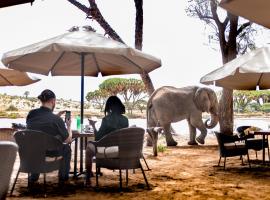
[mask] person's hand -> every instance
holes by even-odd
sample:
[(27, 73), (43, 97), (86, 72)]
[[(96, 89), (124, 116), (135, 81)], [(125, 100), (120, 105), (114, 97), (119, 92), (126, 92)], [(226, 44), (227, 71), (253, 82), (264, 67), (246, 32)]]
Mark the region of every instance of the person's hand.
[(60, 117), (67, 111), (65, 110), (61, 110), (63, 111), (60, 111), (56, 114)]
[(68, 130), (69, 128), (70, 130), (71, 124), (71, 118), (65, 122)]

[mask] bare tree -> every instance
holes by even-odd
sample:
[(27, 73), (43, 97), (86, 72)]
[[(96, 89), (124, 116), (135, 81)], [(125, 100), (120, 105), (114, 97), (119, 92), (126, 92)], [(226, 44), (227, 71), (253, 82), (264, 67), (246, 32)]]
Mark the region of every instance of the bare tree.
[[(239, 17), (231, 14), (229, 12), (221, 14), (218, 11), (218, 0), (188, 0), (188, 6), (186, 11), (189, 16), (198, 18), (206, 23), (207, 27), (210, 27), (213, 32), (209, 34), (210, 43), (214, 41), (218, 42), (222, 56), (223, 65), (236, 57), (238, 53), (242, 53), (246, 52), (248, 48), (254, 48), (255, 45), (252, 39), (253, 33), (255, 33), (255, 29), (252, 28), (250, 22), (240, 23), (239, 21)], [(222, 95), (219, 104), (219, 108), (220, 130), (222, 132), (229, 133), (233, 132), (233, 90), (223, 88)]]
[[(89, 1), (89, 5), (88, 7), (76, 0), (66, 0), (75, 6), (86, 14), (87, 18), (94, 20), (104, 29), (105, 33), (106, 34), (113, 39), (119, 41), (119, 42), (124, 43), (124, 42), (121, 38), (105, 19), (99, 9), (95, 1), (96, 0), (87, 0)], [(135, 36), (135, 48), (141, 50), (142, 50), (143, 34), (143, 0), (134, 0), (135, 5), (136, 9)], [(150, 95), (154, 92), (154, 87), (150, 77), (149, 74), (144, 71), (141, 75), (142, 80), (144, 83), (147, 89), (148, 94)]]

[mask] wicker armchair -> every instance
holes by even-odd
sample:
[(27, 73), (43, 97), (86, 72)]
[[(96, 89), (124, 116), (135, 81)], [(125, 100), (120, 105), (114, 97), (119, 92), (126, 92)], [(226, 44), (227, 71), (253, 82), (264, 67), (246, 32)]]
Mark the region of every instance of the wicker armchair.
[(247, 155), (248, 163), (250, 168), (249, 156), (247, 147), (245, 143), (236, 142), (240, 140), (239, 139), (238, 136), (232, 136), (217, 132), (215, 132), (216, 137), (218, 142), (220, 158), (219, 157), (218, 167), (220, 164), (221, 158), (224, 157), (224, 170), (225, 168), (226, 162), (226, 158), (229, 157), (240, 156), (243, 164), (243, 155)]
[[(142, 155), (142, 151), (144, 135), (144, 129), (136, 127), (126, 128), (115, 131), (105, 136), (101, 140), (94, 142), (90, 142), (95, 145), (96, 151), (96, 172), (98, 172), (101, 168), (105, 168), (113, 170), (118, 169), (120, 176), (120, 191), (122, 188), (122, 170), (126, 170), (126, 184), (128, 184), (128, 169), (135, 169), (140, 168), (147, 186), (149, 189), (149, 185), (145, 174), (141, 164), (140, 159)], [(98, 173), (96, 173), (96, 185), (98, 188)]]
[[(246, 145), (248, 149), (250, 149), (254, 150), (256, 155), (256, 160), (257, 158), (257, 151), (259, 151), (263, 149), (264, 148), (262, 147), (267, 148), (268, 152), (268, 157), (270, 161), (270, 152), (269, 148), (268, 135), (266, 136), (266, 140), (260, 139), (262, 138), (254, 138), (256, 137), (252, 134), (250, 134), (246, 135), (245, 132), (247, 130), (251, 128), (252, 128), (252, 126), (241, 126), (237, 128), (237, 131), (241, 137), (245, 139)], [(255, 128), (257, 128), (258, 127), (253, 127)], [(264, 140), (264, 144), (263, 143)]]
[(0, 141), (11, 141), (15, 142), (15, 140), (13, 136), (13, 134), (16, 130), (12, 128), (0, 128)]
[(61, 162), (63, 161), (63, 157), (58, 154), (57, 153), (62, 145), (61, 141), (50, 135), (39, 131), (31, 130), (24, 130), (15, 132), (14, 137), (19, 147), (20, 166), (17, 174), (11, 191), (11, 196), (13, 191), (18, 177), (20, 172), (27, 173), (43, 173), (44, 177), (44, 192), (46, 196), (46, 173), (61, 169), (60, 168)]
[(13, 167), (16, 157), (17, 150), (18, 148), (16, 144), (16, 143), (8, 141), (0, 141), (0, 164), (1, 162), (0, 169), (0, 200), (4, 200), (8, 191), (10, 179), (12, 173)]

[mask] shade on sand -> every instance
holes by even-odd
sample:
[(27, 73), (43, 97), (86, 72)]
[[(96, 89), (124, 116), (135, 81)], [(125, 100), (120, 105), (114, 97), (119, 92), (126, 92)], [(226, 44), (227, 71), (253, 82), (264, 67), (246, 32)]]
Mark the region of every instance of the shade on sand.
[(231, 13), (238, 16), (241, 16), (251, 21), (264, 26), (268, 28), (270, 28), (270, 1), (268, 0), (222, 0), (219, 5), (230, 12)]
[(70, 31), (63, 34), (25, 47), (5, 53), (2, 58), (2, 62), (8, 67), (22, 71), (48, 75), (50, 72), (52, 76), (81, 76), (81, 123), (83, 124), (84, 83), (84, 76), (96, 76), (100, 73), (104, 76), (110, 75), (131, 74), (139, 74), (144, 72), (149, 72), (161, 66), (161, 62), (160, 59), (132, 48), (126, 45), (96, 33), (87, 28), (81, 29), (74, 27)]
[(0, 68), (0, 86), (23, 86), (31, 84), (36, 82), (40, 80), (41, 79), (34, 78), (30, 78), (27, 74), (27, 73), (22, 72), (10, 69), (8, 69)]
[(257, 85), (261, 89), (270, 89), (270, 47), (262, 47), (250, 52), (231, 61), (227, 63), (223, 66), (209, 73), (201, 78), (200, 82), (204, 84), (215, 84), (216, 86), (220, 86), (225, 88), (243, 90), (255, 90)]

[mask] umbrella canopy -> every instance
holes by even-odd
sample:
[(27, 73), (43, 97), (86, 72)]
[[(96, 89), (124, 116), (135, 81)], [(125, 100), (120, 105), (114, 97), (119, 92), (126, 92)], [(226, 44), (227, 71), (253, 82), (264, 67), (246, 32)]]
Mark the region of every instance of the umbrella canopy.
[(40, 80), (41, 79), (34, 78), (30, 78), (27, 74), (27, 73), (14, 70), (10, 69), (8, 69), (0, 68), (0, 86), (23, 86), (31, 84), (36, 82)]
[(201, 78), (200, 82), (204, 84), (215, 84), (215, 85), (231, 89), (244, 90), (255, 90), (257, 85), (261, 89), (270, 89), (270, 47), (262, 47), (250, 52), (243, 55), (227, 63), (223, 66), (209, 73)]
[(241, 16), (251, 21), (264, 26), (268, 28), (270, 28), (270, 16), (269, 12), (270, 8), (270, 1), (268, 0), (222, 0), (219, 5), (230, 12), (231, 13), (238, 16)]
[(161, 61), (159, 59), (132, 48), (126, 45), (91, 31), (81, 30), (76, 31), (71, 31), (47, 40), (5, 53), (3, 56), (2, 61), (7, 67), (19, 70), (46, 75), (50, 73), (53, 76), (77, 76), (81, 75), (81, 67), (82, 55), (84, 55), (84, 75), (89, 76), (98, 76), (98, 72), (102, 74), (102, 76), (113, 75), (142, 73), (142, 70), (149, 72), (161, 66)]
[(12, 6), (26, 3), (31, 3), (31, 4), (35, 1), (33, 0), (3, 0), (5, 1), (0, 1), (0, 8)]
[(5, 53), (2, 58), (2, 62), (8, 67), (22, 71), (48, 75), (50, 72), (52, 76), (81, 76), (81, 124), (83, 124), (84, 83), (84, 76), (96, 76), (100, 73), (104, 76), (110, 75), (133, 74), (139, 74), (143, 72), (149, 72), (161, 66), (161, 61), (159, 59), (116, 41), (94, 32), (88, 27), (82, 27), (85, 29), (79, 29), (78, 27), (74, 27), (68, 32), (63, 34), (25, 47)]

